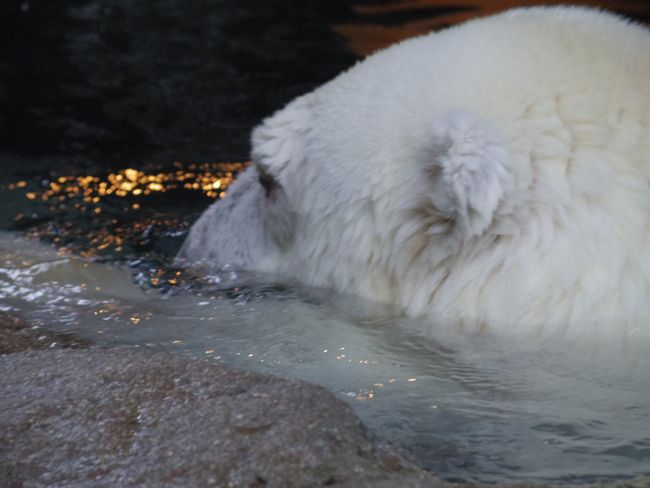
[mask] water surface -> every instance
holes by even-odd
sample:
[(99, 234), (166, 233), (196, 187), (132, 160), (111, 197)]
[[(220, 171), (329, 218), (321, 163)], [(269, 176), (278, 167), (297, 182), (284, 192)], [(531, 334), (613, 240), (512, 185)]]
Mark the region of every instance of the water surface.
[(465, 334), (426, 321), (407, 318), (394, 309), (276, 279), (227, 269), (206, 277), (194, 278), (182, 271), (168, 270), (167, 278), (177, 285), (158, 289), (150, 286), (150, 276), (137, 266), (99, 263), (64, 253), (10, 233), (0, 234), (0, 310), (20, 314), (36, 324), (75, 333), (103, 345), (128, 345), (189, 354), (235, 366), (319, 383), (350, 403), (375, 435), (403, 446), (419, 463), (447, 479), (483, 481), (516, 480), (590, 481), (631, 476), (650, 472), (650, 382), (645, 348), (612, 354), (597, 344), (567, 347), (562, 341), (526, 342)]

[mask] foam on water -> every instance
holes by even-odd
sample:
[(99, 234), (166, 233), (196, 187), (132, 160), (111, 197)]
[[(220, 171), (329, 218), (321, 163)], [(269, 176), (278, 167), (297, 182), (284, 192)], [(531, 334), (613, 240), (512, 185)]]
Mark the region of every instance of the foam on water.
[(379, 437), (401, 444), (422, 464), (447, 479), (493, 481), (506, 479), (588, 481), (650, 473), (650, 389), (648, 345), (643, 338), (616, 351), (599, 342), (567, 343), (560, 338), (552, 341), (525, 341), (464, 334), (460, 331), (405, 317), (392, 309), (319, 290), (306, 289), (294, 284), (280, 284), (269, 277), (243, 276), (232, 270), (224, 270), (197, 287), (177, 286), (165, 292), (136, 286), (131, 270), (63, 255), (43, 245), (6, 233), (0, 233), (0, 310), (21, 314), (32, 322), (63, 331), (71, 331), (104, 345), (129, 344), (145, 348), (173, 350), (241, 367), (319, 383), (351, 403), (368, 427)]

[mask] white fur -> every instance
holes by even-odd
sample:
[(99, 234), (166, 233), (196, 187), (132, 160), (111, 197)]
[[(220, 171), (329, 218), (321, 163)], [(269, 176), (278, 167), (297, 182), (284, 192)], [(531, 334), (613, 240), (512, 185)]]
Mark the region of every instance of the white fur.
[(650, 314), (650, 191), (650, 35), (648, 30), (605, 12), (580, 8), (555, 7), (514, 10), (398, 44), (365, 60), (325, 85), (297, 99), (258, 126), (252, 135), (254, 161), (260, 170), (274, 177), (279, 186), (267, 196), (254, 181), (257, 169), (252, 168), (196, 223), (180, 256), (186, 261), (204, 259), (293, 276), (307, 283), (402, 306), (412, 314), (426, 314), (473, 328), (551, 334), (561, 331), (576, 334), (597, 328), (630, 336), (646, 328)]

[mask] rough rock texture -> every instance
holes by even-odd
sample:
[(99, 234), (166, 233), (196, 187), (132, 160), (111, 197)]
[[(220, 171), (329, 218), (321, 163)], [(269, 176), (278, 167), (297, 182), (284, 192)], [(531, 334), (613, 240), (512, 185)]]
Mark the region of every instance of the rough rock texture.
[[(392, 488), (396, 487), (477, 488), (477, 485), (450, 485), (420, 470), (387, 446), (373, 442), (349, 407), (321, 388), (306, 383), (235, 370), (203, 361), (170, 354), (154, 354), (134, 348), (72, 350), (89, 344), (76, 337), (33, 328), (19, 318), (0, 313), (0, 487), (205, 487), (306, 487), (323, 486)], [(650, 477), (595, 487), (650, 488)], [(544, 488), (553, 486), (519, 483), (509, 488)]]
[(142, 350), (120, 349), (53, 350), (10, 354), (0, 357), (0, 487), (43, 486), (90, 487), (163, 486), (293, 487), (312, 486), (434, 486), (443, 484), (406, 461), (389, 448), (372, 443), (352, 409), (318, 386), (230, 369), (206, 362), (168, 354), (150, 354)]

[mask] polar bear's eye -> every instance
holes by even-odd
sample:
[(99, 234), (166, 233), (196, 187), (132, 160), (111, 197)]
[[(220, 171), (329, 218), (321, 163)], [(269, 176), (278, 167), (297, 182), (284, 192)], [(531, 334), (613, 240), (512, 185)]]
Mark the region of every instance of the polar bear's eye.
[(271, 194), (273, 190), (279, 186), (275, 179), (268, 173), (258, 168), (259, 174), (258, 178), (259, 182), (264, 189), (267, 197)]

